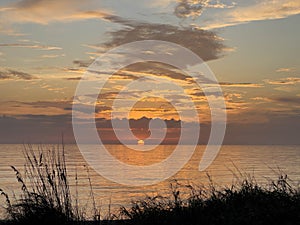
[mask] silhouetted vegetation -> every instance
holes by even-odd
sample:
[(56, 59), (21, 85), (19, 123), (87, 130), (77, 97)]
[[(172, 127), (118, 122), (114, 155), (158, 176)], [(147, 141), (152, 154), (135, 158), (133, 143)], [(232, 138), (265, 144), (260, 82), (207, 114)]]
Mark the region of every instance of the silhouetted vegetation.
[[(128, 224), (137, 225), (137, 224), (150, 225), (158, 224), (163, 225), (177, 224), (186, 225), (197, 225), (202, 224), (206, 225), (219, 224), (231, 225), (246, 224), (300, 224), (300, 195), (298, 189), (290, 185), (287, 175), (280, 175), (277, 181), (273, 181), (268, 185), (264, 187), (256, 183), (254, 179), (245, 178), (239, 183), (230, 187), (221, 188), (217, 189), (212, 182), (209, 188), (201, 187), (196, 188), (190, 185), (180, 185), (178, 183), (171, 185), (171, 195), (167, 197), (160, 196), (150, 197), (133, 202), (130, 209), (122, 208), (121, 211), (124, 216), (129, 219)], [(180, 192), (185, 189), (189, 190), (189, 195)]]
[(43, 150), (35, 151), (30, 145), (25, 148), (24, 155), (26, 161), (24, 178), (17, 168), (11, 166), (21, 187), (21, 197), (11, 199), (1, 188), (0, 192), (6, 201), (7, 220), (1, 224), (23, 225), (54, 224), (58, 225), (73, 224), (100, 224), (159, 225), (196, 225), (228, 224), (232, 225), (239, 224), (300, 224), (300, 193), (297, 186), (293, 185), (287, 176), (280, 174), (276, 181), (270, 181), (268, 185), (258, 184), (252, 176), (242, 176), (239, 182), (228, 187), (216, 187), (209, 176), (210, 184), (205, 186), (186, 185), (175, 181), (170, 183), (170, 194), (166, 196), (148, 196), (143, 199), (132, 202), (129, 208), (121, 207), (119, 213), (113, 217), (119, 220), (113, 221), (110, 215), (106, 221), (100, 221), (100, 215), (94, 200), (91, 181), (89, 177), (92, 203), (92, 218), (90, 222), (86, 217), (86, 213), (79, 206), (77, 193), (73, 201), (70, 189), (65, 159), (64, 148)]
[[(17, 168), (11, 166), (21, 187), (21, 195), (17, 198), (12, 199), (0, 188), (0, 193), (5, 197), (6, 203), (6, 209), (8, 222), (13, 224), (36, 225), (58, 224), (59, 225), (78, 223), (84, 221), (86, 213), (79, 208), (78, 199), (77, 195), (74, 202), (70, 191), (70, 187), (66, 165), (64, 146), (65, 145), (54, 147), (39, 146), (35, 151), (31, 145), (27, 145), (24, 147), (25, 169), (24, 178)], [(97, 210), (96, 211), (92, 190), (91, 188), (92, 203), (94, 212), (93, 219), (95, 222), (101, 220)], [(76, 177), (76, 183), (77, 185), (77, 174)]]

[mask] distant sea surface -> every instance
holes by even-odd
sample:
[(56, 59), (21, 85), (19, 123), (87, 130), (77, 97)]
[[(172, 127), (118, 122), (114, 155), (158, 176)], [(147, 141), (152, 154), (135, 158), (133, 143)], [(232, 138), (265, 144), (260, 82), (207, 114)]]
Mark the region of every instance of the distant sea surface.
[[(121, 206), (128, 206), (132, 200), (138, 199), (147, 195), (162, 194), (169, 193), (170, 187), (170, 182), (175, 179), (179, 182), (185, 184), (191, 183), (207, 185), (209, 181), (207, 172), (217, 186), (222, 186), (229, 185), (237, 181), (236, 176), (240, 178), (240, 174), (248, 174), (255, 177), (256, 181), (260, 183), (267, 183), (272, 179), (276, 179), (280, 172), (286, 173), (297, 185), (300, 181), (300, 146), (250, 146), (224, 145), (215, 160), (207, 170), (200, 172), (198, 168), (205, 146), (197, 146), (194, 155), (186, 165), (174, 176), (164, 181), (154, 185), (141, 187), (130, 187), (118, 184), (111, 181), (107, 180), (98, 174), (91, 168), (87, 171), (87, 165), (76, 145), (65, 145), (65, 151), (70, 183), (72, 187), (72, 192), (75, 196), (75, 174), (78, 173), (78, 185), (77, 187), (79, 199), (82, 205), (91, 201), (89, 195), (90, 191), (88, 175), (91, 179), (96, 202), (104, 211), (111, 205), (112, 211), (116, 210)], [(13, 192), (18, 196), (20, 187), (15, 178), (15, 174), (9, 166), (13, 165), (21, 171), (24, 171), (23, 145), (11, 145), (0, 145), (0, 188), (5, 190), (9, 195)], [(107, 148), (113, 156), (119, 160), (129, 164), (138, 165), (149, 165), (162, 160), (172, 153), (174, 146), (162, 145), (151, 151), (137, 153), (121, 145), (109, 145)], [(51, 145), (46, 145), (44, 149), (51, 147)], [(0, 199), (1, 206), (4, 199)], [(96, 146), (91, 145), (91, 148), (96, 148)], [(116, 168), (107, 168), (113, 170)], [(185, 147), (182, 147), (183, 152)]]

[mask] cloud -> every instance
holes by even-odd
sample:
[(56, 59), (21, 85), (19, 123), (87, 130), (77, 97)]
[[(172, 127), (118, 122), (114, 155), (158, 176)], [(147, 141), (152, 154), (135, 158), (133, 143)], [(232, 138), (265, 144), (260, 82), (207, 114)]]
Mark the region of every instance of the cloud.
[(65, 78), (66, 80), (73, 81), (78, 81), (82, 79), (82, 77), (68, 77), (70, 78)]
[(273, 85), (293, 85), (299, 83), (300, 83), (300, 78), (296, 77), (288, 77), (286, 78), (282, 78), (278, 80), (265, 80), (266, 83)]
[[(237, 121), (233, 123), (229, 121), (227, 124), (227, 128), (225, 137), (224, 144), (244, 144), (248, 145), (259, 144), (272, 144), (285, 145), (300, 144), (299, 138), (300, 120), (299, 113), (298, 109), (297, 113), (290, 115), (281, 115), (276, 112), (264, 111), (260, 113), (256, 112), (252, 112), (253, 116), (249, 115), (252, 120), (250, 123), (246, 123), (244, 124)], [(257, 119), (264, 113), (268, 119), (261, 124), (256, 123)]]
[(93, 61), (94, 60), (73, 60), (73, 64), (75, 64), (77, 66), (85, 68), (89, 66)]
[(288, 68), (279, 68), (275, 71), (279, 73), (284, 72), (292, 72), (296, 71), (296, 68), (292, 67)]
[(47, 54), (40, 56), (43, 58), (50, 58), (48, 59), (53, 58), (63, 57), (66, 55), (64, 54), (59, 54), (61, 55), (55, 54)]
[(11, 47), (28, 48), (42, 50), (60, 50), (63, 48), (55, 46), (51, 46), (35, 44), (13, 43), (0, 43), (0, 47)]
[(256, 21), (278, 19), (285, 18), (289, 16), (296, 15), (300, 13), (300, 1), (290, 0), (262, 0), (255, 4), (246, 6), (235, 7), (232, 9), (223, 13), (217, 14), (217, 19), (213, 19), (208, 22), (205, 27), (207, 29), (219, 28), (224, 27), (236, 25), (249, 22)]
[(291, 104), (291, 103), (294, 104), (300, 105), (300, 99), (299, 97), (295, 97), (291, 96), (293, 97), (274, 97), (269, 99), (271, 100), (282, 103)]
[(0, 69), (0, 80), (9, 80), (14, 79), (29, 80), (36, 79), (36, 77), (30, 74), (23, 72), (15, 70), (9, 69)]
[(74, 143), (74, 137), (72, 131), (71, 119), (71, 115), (33, 115), (29, 114), (27, 115), (22, 115), (16, 118), (7, 116), (0, 117), (0, 143), (35, 143), (39, 140), (38, 142), (47, 143), (59, 143), (62, 132), (64, 135), (64, 143)]
[(211, 0), (180, 0), (175, 8), (174, 13), (178, 18), (187, 18), (191, 17), (194, 19), (195, 19), (200, 16), (206, 8), (230, 8), (234, 7), (235, 3), (232, 3), (232, 5), (227, 5), (218, 1), (216, 3), (212, 4), (211, 5)]
[(28, 102), (19, 102), (19, 104), (27, 105), (31, 106), (35, 108), (56, 108), (63, 109), (71, 107), (72, 101), (68, 101), (64, 100), (65, 101), (46, 101)]
[(208, 4), (209, 0), (195, 0), (197, 1), (191, 0), (181, 0), (176, 7), (174, 11), (174, 13), (177, 17), (182, 18), (192, 17), (194, 18), (199, 17), (202, 13), (204, 9), (204, 7)]
[[(264, 111), (259, 114), (259, 112), (253, 113), (252, 111), (252, 115), (247, 115), (252, 119), (251, 123), (244, 123), (240, 120), (232, 121), (228, 121), (224, 144), (245, 144), (249, 145), (260, 144), (300, 144), (299, 135), (300, 124), (299, 109), (291, 115), (281, 115), (275, 112), (268, 112)], [(41, 115), (25, 114), (14, 117), (6, 116), (0, 116), (0, 143), (36, 143), (37, 140), (44, 143), (56, 143), (61, 141), (61, 134), (64, 133), (64, 143), (75, 143), (72, 128), (72, 118), (71, 114), (53, 115)], [(112, 128), (111, 121), (99, 118), (96, 121), (98, 130), (101, 131), (99, 134), (103, 142), (108, 143), (116, 143), (116, 138)], [(165, 120), (168, 128), (172, 128), (169, 134), (170, 136), (175, 131), (174, 138), (178, 138), (180, 134), (180, 126), (179, 121), (173, 120)], [(150, 119), (142, 118), (141, 120), (129, 120), (135, 134), (139, 128), (147, 127)], [(210, 126), (205, 124), (201, 123), (201, 135), (208, 137), (210, 133)], [(265, 114), (268, 119), (262, 123), (257, 121), (261, 114)], [(86, 136), (87, 142), (91, 141)], [(170, 141), (165, 143), (172, 144)], [(84, 121), (81, 123), (85, 126)], [(194, 124), (190, 123), (191, 127)]]
[(254, 103), (263, 103), (272, 101), (270, 98), (266, 97), (259, 97), (261, 96), (257, 97), (249, 98), (254, 101), (256, 102)]
[(0, 109), (1, 113), (4, 114), (18, 116), (25, 114), (40, 115), (50, 116), (51, 115), (63, 115), (69, 113), (70, 113), (70, 109), (72, 109), (72, 101), (70, 100), (57, 100), (53, 101), (7, 101), (1, 102)]
[(125, 68), (124, 70), (120, 71), (120, 74), (129, 76), (130, 78), (137, 79), (143, 76), (144, 77), (158, 76), (158, 77), (162, 78), (170, 79), (174, 81), (180, 81), (190, 83), (189, 76), (185, 74), (181, 71), (172, 67), (171, 66), (156, 62), (146, 62), (144, 63), (139, 63), (131, 65)]
[(224, 87), (242, 87), (249, 88), (247, 87), (252, 88), (260, 88), (264, 86), (262, 84), (250, 83), (238, 83), (224, 82), (220, 82), (219, 84)]
[(2, 10), (2, 15), (10, 21), (18, 23), (24, 23), (29, 22), (43, 24), (47, 24), (51, 22), (60, 21), (66, 21), (81, 20), (95, 18), (105, 18), (108, 14), (106, 10), (91, 11), (87, 7), (88, 5), (92, 5), (90, 0), (85, 1), (77, 0), (62, 0), (58, 1), (46, 0), (22, 0), (18, 2), (10, 4), (6, 7), (0, 8), (0, 13)]
[(223, 44), (221, 39), (213, 32), (203, 30), (195, 28), (189, 27), (179, 27), (171, 25), (165, 24), (157, 24), (123, 20), (125, 19), (115, 17), (111, 19), (113, 22), (117, 22), (125, 26), (125, 27), (119, 30), (110, 32), (111, 39), (102, 45), (104, 49), (108, 49), (127, 43), (135, 41), (148, 40), (159, 40), (172, 42), (180, 45), (189, 49), (195, 53), (205, 61), (216, 59), (222, 56), (226, 48)]

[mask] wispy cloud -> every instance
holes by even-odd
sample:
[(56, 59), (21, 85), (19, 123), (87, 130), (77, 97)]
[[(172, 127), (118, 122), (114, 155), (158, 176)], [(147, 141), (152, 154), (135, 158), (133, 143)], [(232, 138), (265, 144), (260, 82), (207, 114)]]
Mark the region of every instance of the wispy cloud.
[(93, 61), (94, 60), (73, 60), (73, 64), (74, 64), (79, 67), (84, 68), (88, 67)]
[(33, 23), (41, 24), (45, 25), (54, 22), (69, 22), (78, 20), (97, 19), (101, 19), (106, 20), (110, 15), (109, 11), (101, 8), (97, 9), (92, 8), (94, 5), (92, 0), (80, 1), (82, 0), (61, 0), (57, 1), (45, 0), (21, 0), (21, 1), (10, 3), (3, 7), (0, 7), (0, 33), (11, 36), (22, 36), (25, 35), (15, 30), (12, 25), (14, 24)]
[(275, 71), (279, 73), (284, 72), (292, 72), (296, 71), (296, 68), (292, 67), (287, 67), (289, 68), (279, 68)]
[(0, 12), (10, 21), (18, 23), (30, 22), (34, 23), (47, 24), (51, 22), (60, 21), (67, 21), (80, 20), (94, 18), (103, 18), (107, 16), (107, 11), (103, 10), (93, 11), (89, 11), (92, 9), (87, 9), (87, 6), (93, 2), (89, 0), (85, 1), (77, 0), (62, 0), (58, 1), (44, 0), (22, 0), (15, 3), (10, 4), (6, 7), (0, 8)]
[(262, 0), (253, 5), (243, 6), (237, 6), (225, 12), (219, 14), (214, 18), (210, 20), (206, 23), (206, 29), (220, 28), (223, 27), (236, 25), (253, 21), (269, 20), (285, 18), (289, 16), (296, 15), (300, 13), (300, 1), (290, 0)]
[(9, 80), (14, 79), (29, 80), (36, 79), (36, 77), (28, 73), (11, 69), (6, 69), (0, 68), (0, 80)]
[(43, 58), (54, 58), (63, 57), (66, 55), (64, 54), (59, 54), (61, 55), (55, 54), (47, 54), (40, 56)]
[(224, 87), (234, 87), (249, 88), (260, 88), (264, 86), (262, 84), (250, 83), (240, 83), (224, 82), (220, 82), (219, 84)]
[(0, 43), (0, 47), (11, 47), (28, 48), (42, 50), (59, 50), (63, 49), (61, 47), (53, 46), (44, 45), (34, 44), (15, 43)]
[(64, 79), (67, 79), (65, 80), (74, 81), (78, 81), (82, 79), (82, 77), (69, 77)]
[(27, 101), (2, 101), (0, 106), (0, 110), (2, 114), (5, 114), (17, 116), (24, 114), (42, 115), (46, 116), (53, 115), (63, 115), (68, 114), (70, 113), (70, 109), (72, 109), (72, 101), (70, 100), (60, 100), (58, 99), (54, 101), (31, 101), (33, 102)]
[(293, 104), (297, 104), (295, 105), (300, 106), (300, 98), (298, 97), (291, 96), (287, 97), (273, 97), (269, 99), (271, 100), (282, 103), (289, 105), (292, 103)]
[(288, 78), (283, 78), (276, 80), (265, 80), (266, 83), (273, 85), (293, 85), (299, 83), (300, 83), (300, 78), (298, 77), (286, 77)]

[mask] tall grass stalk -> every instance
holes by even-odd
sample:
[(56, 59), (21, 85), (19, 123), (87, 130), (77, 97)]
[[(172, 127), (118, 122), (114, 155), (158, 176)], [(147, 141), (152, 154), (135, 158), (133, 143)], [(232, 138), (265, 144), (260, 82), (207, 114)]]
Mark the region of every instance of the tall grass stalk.
[[(0, 190), (0, 192), (6, 199), (6, 210), (9, 217), (15, 224), (46, 224), (68, 224), (85, 220), (85, 213), (79, 208), (78, 197), (78, 192), (77, 188), (78, 182), (77, 172), (76, 171), (75, 184), (76, 192), (75, 201), (73, 202), (68, 176), (65, 154), (65, 145), (49, 146), (48, 147), (40, 145), (35, 150), (33, 145), (24, 145), (24, 149), (23, 153), (25, 161), (24, 168), (24, 177), (17, 168), (11, 166), (21, 187), (21, 196), (13, 201), (11, 201), (7, 194)], [(94, 197), (92, 195), (94, 214), (95, 212), (94, 218), (98, 218)], [(90, 179), (89, 180), (90, 187), (92, 185)]]

